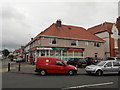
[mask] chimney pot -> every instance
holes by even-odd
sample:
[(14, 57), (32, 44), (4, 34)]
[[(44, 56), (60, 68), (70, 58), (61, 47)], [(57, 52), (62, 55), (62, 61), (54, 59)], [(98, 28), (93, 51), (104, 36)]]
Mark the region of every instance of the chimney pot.
[(56, 26), (57, 28), (61, 27), (61, 23), (62, 23), (60, 19), (56, 21)]

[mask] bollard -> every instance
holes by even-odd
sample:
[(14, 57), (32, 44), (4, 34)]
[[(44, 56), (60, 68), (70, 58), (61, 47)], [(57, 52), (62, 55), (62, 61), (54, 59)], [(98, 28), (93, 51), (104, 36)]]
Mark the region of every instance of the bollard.
[(19, 66), (18, 71), (20, 72), (21, 67), (21, 63), (19, 61)]
[(8, 63), (8, 73), (10, 70), (10, 63)]

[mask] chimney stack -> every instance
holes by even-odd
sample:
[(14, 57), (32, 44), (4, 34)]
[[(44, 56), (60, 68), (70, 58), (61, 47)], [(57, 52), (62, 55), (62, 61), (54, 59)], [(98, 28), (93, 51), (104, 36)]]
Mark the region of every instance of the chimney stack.
[(31, 38), (31, 42), (33, 39), (34, 38)]
[(120, 15), (117, 19), (117, 21), (120, 21)]
[(56, 27), (59, 28), (61, 27), (61, 23), (62, 23), (60, 19), (56, 21)]

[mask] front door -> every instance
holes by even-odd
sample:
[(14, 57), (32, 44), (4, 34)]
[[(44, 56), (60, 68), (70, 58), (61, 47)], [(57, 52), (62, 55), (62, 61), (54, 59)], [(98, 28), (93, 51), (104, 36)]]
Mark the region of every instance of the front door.
[(103, 69), (104, 73), (109, 73), (113, 71), (112, 64), (112, 62), (109, 62), (105, 64)]
[(56, 61), (55, 69), (56, 73), (66, 73), (66, 69), (64, 68), (66, 68), (64, 63), (61, 61)]

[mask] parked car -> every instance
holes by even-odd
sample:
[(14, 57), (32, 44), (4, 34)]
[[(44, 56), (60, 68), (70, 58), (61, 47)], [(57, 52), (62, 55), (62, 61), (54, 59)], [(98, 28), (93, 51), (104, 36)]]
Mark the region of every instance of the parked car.
[(87, 65), (92, 65), (93, 64), (94, 65), (103, 60), (102, 58), (94, 57), (86, 57), (85, 59), (87, 63)]
[(17, 64), (19, 62), (25, 62), (24, 58), (18, 57), (16, 60)]
[(107, 57), (106, 60), (119, 60), (120, 62), (120, 57)]
[(0, 56), (0, 60), (3, 60), (3, 57), (1, 53)]
[(77, 68), (71, 65), (69, 65), (65, 64), (62, 60), (54, 57), (38, 57), (36, 61), (36, 67), (35, 72), (39, 72), (41, 76), (42, 75), (43, 76), (47, 74), (48, 73), (63, 73), (71, 75), (75, 75), (77, 72)]
[(114, 73), (112, 74), (116, 73), (120, 74), (120, 61), (116, 61), (112, 60), (114, 61), (109, 60), (107, 61), (102, 61), (96, 65), (90, 65), (85, 68), (85, 69), (88, 74), (95, 74), (99, 76), (103, 74), (110, 73)]
[(72, 65), (78, 67), (85, 67), (87, 64), (86, 60), (84, 59), (86, 58), (70, 58), (67, 62), (68, 65)]

